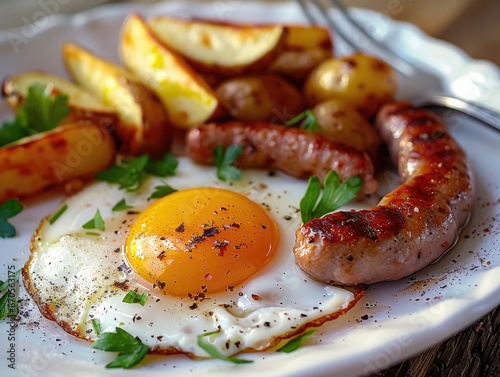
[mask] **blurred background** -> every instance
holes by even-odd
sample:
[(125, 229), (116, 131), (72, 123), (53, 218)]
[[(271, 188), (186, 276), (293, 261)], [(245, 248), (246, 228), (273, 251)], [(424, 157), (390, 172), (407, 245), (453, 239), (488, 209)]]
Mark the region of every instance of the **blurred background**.
[[(491, 60), (500, 66), (500, 23), (498, 19), (500, 12), (500, 0), (449, 0), (445, 1), (427, 0), (344, 0), (345, 5), (364, 7), (384, 13), (394, 19), (411, 22), (417, 25), (430, 35), (450, 42), (460, 47), (474, 58)], [(66, 14), (75, 13), (103, 3), (119, 3), (124, 1), (96, 0), (0, 0), (0, 30), (21, 26), (28, 16), (33, 14), (45, 4), (56, 3), (59, 8), (57, 13)], [(128, 0), (137, 3), (150, 3), (156, 2), (160, 0)], [(230, 2), (243, 0), (226, 0)]]

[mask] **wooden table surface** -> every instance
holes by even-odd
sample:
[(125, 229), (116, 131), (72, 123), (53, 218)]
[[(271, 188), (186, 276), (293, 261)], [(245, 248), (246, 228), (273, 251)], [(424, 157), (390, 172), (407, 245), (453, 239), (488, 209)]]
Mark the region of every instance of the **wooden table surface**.
[[(491, 60), (500, 66), (500, 23), (497, 18), (500, 13), (500, 0), (456, 0), (448, 2), (437, 2), (433, 0), (421, 0), (417, 1), (405, 0), (398, 1), (378, 0), (345, 0), (346, 5), (363, 6), (388, 13), (394, 18), (415, 23), (429, 34), (448, 41), (462, 48), (474, 58)], [(430, 376), (451, 377), (467, 377), (500, 376), (500, 349), (499, 345), (500, 321), (500, 306), (458, 334), (399, 364), (377, 373), (372, 376), (391, 377), (401, 377), (405, 376), (416, 377)], [(17, 17), (8, 17), (5, 12), (0, 18), (0, 28), (16, 26), (8, 22), (16, 21)], [(68, 12), (72, 12), (88, 7), (84, 2), (70, 2), (72, 7)], [(17, 0), (4, 0), (10, 3), (15, 12)], [(89, 0), (97, 5), (103, 0)]]

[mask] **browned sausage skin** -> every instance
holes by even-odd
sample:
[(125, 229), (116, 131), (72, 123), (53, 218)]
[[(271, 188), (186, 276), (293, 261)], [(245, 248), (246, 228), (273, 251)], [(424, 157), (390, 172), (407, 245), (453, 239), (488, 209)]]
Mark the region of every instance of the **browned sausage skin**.
[(412, 108), (408, 103), (386, 105), (377, 116), (377, 127), (389, 149), (392, 158), (398, 169), (403, 184), (382, 199), (377, 207), (368, 210), (337, 212), (309, 221), (297, 230), (294, 252), (297, 261), (303, 270), (315, 278), (332, 283), (346, 285), (399, 279), (421, 269), (436, 259), (454, 243), (460, 227), (466, 222), (472, 206), (474, 192), (473, 177), (463, 151), (446, 130), (441, 120), (426, 110)]
[(219, 124), (212, 123), (200, 126), (189, 131), (187, 137), (187, 153), (196, 163), (213, 164), (213, 150), (219, 145), (228, 146), (232, 144), (243, 144), (243, 152), (236, 162), (239, 167), (249, 167), (277, 169), (299, 178), (306, 178), (316, 174), (322, 181), (330, 169), (336, 171), (342, 181), (354, 175), (359, 175), (363, 180), (363, 186), (360, 194), (374, 193), (377, 188), (377, 182), (374, 178), (374, 169), (371, 159), (366, 153), (342, 143), (330, 141), (321, 135), (296, 128), (264, 123), (244, 123), (236, 121)]

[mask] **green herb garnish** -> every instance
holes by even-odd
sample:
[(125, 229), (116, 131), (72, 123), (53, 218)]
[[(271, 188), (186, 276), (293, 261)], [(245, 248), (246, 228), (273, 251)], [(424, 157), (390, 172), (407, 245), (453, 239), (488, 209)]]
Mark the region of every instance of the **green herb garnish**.
[(312, 176), (309, 180), (306, 192), (300, 203), (300, 207), (302, 222), (305, 223), (311, 219), (320, 217), (327, 213), (334, 211), (355, 198), (362, 186), (362, 179), (358, 176), (353, 176), (341, 183), (340, 182), (338, 175), (335, 171), (331, 171), (326, 175), (324, 183), (323, 195), (320, 199), (321, 189), (321, 184), (317, 176)]
[(277, 350), (277, 352), (281, 352), (288, 353), (292, 352), (300, 348), (302, 340), (303, 340), (311, 336), (317, 330), (310, 330), (291, 340), (283, 346)]
[(217, 177), (222, 181), (230, 181), (237, 180), (241, 179), (241, 171), (236, 167), (232, 165), (234, 161), (236, 161), (241, 154), (243, 150), (243, 146), (238, 144), (239, 145), (230, 145), (225, 149), (223, 145), (219, 145), (214, 149), (213, 153), (213, 157), (215, 165), (217, 169)]
[(96, 179), (113, 184), (118, 184), (120, 189), (124, 189), (128, 191), (135, 191), (140, 187), (146, 178), (146, 174), (144, 170), (149, 160), (147, 154), (139, 157), (122, 159), (119, 163), (111, 166), (107, 169), (96, 174)]
[(93, 343), (92, 347), (100, 350), (119, 353), (115, 360), (107, 364), (105, 368), (130, 368), (136, 365), (144, 359), (148, 351), (148, 346), (144, 344), (137, 338), (133, 336), (121, 328), (117, 327), (115, 333), (107, 332), (101, 333), (98, 339)]
[(105, 224), (103, 219), (100, 213), (99, 209), (97, 209), (93, 219), (90, 220), (82, 226), (82, 228), (87, 229), (95, 229), (103, 231), (105, 230)]
[(161, 198), (172, 193), (178, 191), (167, 184), (164, 185), (158, 186), (155, 187), (155, 190), (148, 199), (152, 199)]
[(146, 301), (148, 297), (148, 294), (144, 292), (140, 294), (132, 290), (127, 293), (127, 295), (123, 298), (122, 302), (129, 303), (137, 303), (143, 306), (144, 306)]
[(125, 199), (122, 199), (112, 207), (112, 211), (121, 211), (133, 208), (132, 206), (127, 205)]
[(173, 176), (176, 174), (176, 170), (178, 165), (178, 160), (170, 153), (166, 153), (161, 159), (157, 160), (149, 160), (145, 168), (145, 171), (150, 174), (160, 177)]
[(0, 128), (0, 147), (16, 141), (25, 137), (53, 129), (69, 114), (68, 96), (64, 94), (51, 95), (51, 86), (39, 83), (35, 83), (28, 88), (28, 92), (23, 102), (16, 112), (14, 120), (4, 123)]
[(49, 220), (49, 224), (51, 225), (57, 221), (62, 214), (68, 209), (68, 205), (66, 204), (64, 204)]
[(20, 213), (24, 209), (24, 205), (16, 199), (9, 199), (0, 205), (0, 238), (11, 238), (16, 236), (16, 230), (14, 226), (6, 220), (13, 217)]
[(129, 192), (138, 190), (146, 178), (148, 173), (156, 176), (163, 177), (175, 174), (178, 162), (169, 152), (159, 160), (150, 160), (148, 154), (133, 158), (124, 158), (118, 163), (96, 174), (96, 179), (113, 184), (118, 184), (120, 189), (124, 189)]
[(95, 318), (93, 319), (91, 319), (91, 324), (93, 328), (93, 329), (97, 336), (99, 336), (101, 332), (101, 329), (100, 320)]
[(0, 320), (7, 318), (15, 318), (19, 311), (17, 299), (15, 292), (10, 286), (13, 279), (16, 283), (18, 281), (21, 270), (20, 269), (14, 272), (9, 269), (8, 274), (8, 278), (5, 282), (0, 280)]
[(284, 123), (287, 126), (291, 126), (295, 125), (300, 122), (300, 128), (310, 131), (317, 131), (320, 127), (317, 118), (312, 110), (308, 109)]
[(197, 338), (197, 342), (198, 346), (207, 352), (213, 358), (231, 362), (237, 364), (252, 363), (252, 360), (241, 359), (234, 357), (228, 357), (224, 355), (213, 345), (209, 343), (206, 339), (208, 336), (219, 333), (220, 329), (219, 330), (198, 335)]

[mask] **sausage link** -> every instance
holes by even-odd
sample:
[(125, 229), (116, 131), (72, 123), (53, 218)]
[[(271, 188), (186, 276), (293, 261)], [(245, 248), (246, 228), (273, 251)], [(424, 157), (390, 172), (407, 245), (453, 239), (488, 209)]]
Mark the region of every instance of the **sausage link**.
[(330, 141), (321, 135), (296, 128), (264, 123), (244, 123), (236, 121), (219, 124), (212, 123), (200, 126), (189, 131), (187, 137), (187, 153), (195, 162), (203, 164), (213, 164), (212, 152), (220, 144), (226, 147), (232, 144), (243, 144), (243, 152), (236, 162), (237, 166), (245, 168), (261, 168), (278, 169), (298, 178), (306, 178), (316, 174), (322, 181), (330, 169), (336, 171), (342, 181), (354, 175), (359, 175), (363, 180), (363, 186), (360, 194), (367, 194), (375, 192), (378, 184), (374, 177), (374, 170), (372, 161), (366, 153), (343, 143)]
[(402, 184), (384, 197), (376, 207), (368, 210), (336, 212), (307, 222), (297, 230), (294, 253), (299, 266), (314, 278), (336, 284), (348, 285), (398, 279), (416, 272), (438, 258), (455, 243), (460, 228), (466, 223), (473, 203), (474, 189), (473, 177), (464, 152), (448, 133), (442, 121), (427, 110), (412, 108), (408, 103), (386, 105), (378, 115), (376, 125), (389, 149), (393, 162), (398, 168)]

